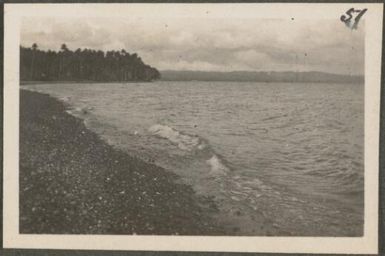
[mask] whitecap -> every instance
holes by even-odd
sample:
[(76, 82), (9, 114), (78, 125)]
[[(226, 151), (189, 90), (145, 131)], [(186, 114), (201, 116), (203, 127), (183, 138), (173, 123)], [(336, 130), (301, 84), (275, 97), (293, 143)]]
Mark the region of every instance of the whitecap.
[(211, 169), (211, 172), (214, 174), (224, 174), (228, 172), (229, 170), (229, 168), (223, 164), (221, 160), (215, 154), (206, 162), (210, 165)]
[(205, 147), (204, 146), (201, 142), (200, 138), (197, 136), (184, 134), (170, 127), (169, 126), (156, 124), (157, 125), (154, 125), (149, 128), (149, 132), (160, 137), (167, 139), (171, 142), (176, 145), (182, 150), (191, 151), (195, 149), (202, 149)]

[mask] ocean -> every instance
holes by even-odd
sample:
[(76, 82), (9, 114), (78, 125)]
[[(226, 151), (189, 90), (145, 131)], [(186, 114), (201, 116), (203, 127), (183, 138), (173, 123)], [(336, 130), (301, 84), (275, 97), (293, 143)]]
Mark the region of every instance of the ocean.
[(364, 84), (288, 83), (225, 82), (173, 82), (159, 81), (151, 83), (93, 83), (43, 84), (25, 85), (20, 88), (47, 93), (68, 104), (68, 112), (83, 119), (89, 129), (97, 133), (110, 144), (146, 161), (156, 164), (178, 175), (181, 182), (191, 185), (198, 196), (208, 197), (215, 202), (218, 212), (215, 217), (238, 235), (289, 236), (363, 236), (364, 196)]

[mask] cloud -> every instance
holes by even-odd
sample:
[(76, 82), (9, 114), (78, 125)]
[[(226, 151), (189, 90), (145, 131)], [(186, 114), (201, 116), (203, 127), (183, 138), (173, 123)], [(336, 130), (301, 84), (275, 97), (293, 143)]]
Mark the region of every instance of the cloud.
[(242, 70), (270, 70), (274, 71), (293, 70), (313, 70), (337, 73), (363, 74), (364, 68), (364, 32), (361, 26), (355, 31), (347, 29), (345, 25), (338, 20), (294, 20), (263, 19), (187, 18), (174, 18), (158, 17), (153, 19), (129, 18), (106, 18), (68, 19), (62, 18), (25, 18), (22, 26), (21, 37), (22, 45), (29, 46), (36, 42), (41, 49), (59, 49), (62, 43), (66, 43), (70, 49), (85, 48), (108, 50), (120, 50), (124, 48), (129, 52), (137, 52), (145, 62), (160, 69), (187, 70), (212, 70), (219, 71)]

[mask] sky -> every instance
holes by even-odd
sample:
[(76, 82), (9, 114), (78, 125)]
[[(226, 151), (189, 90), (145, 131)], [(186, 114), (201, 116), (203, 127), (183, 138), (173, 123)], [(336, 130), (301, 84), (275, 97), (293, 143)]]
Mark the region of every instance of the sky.
[(311, 20), (244, 18), (229, 19), (217, 17), (197, 18), (192, 17), (184, 18), (174, 18), (160, 17), (150, 18), (100, 18), (76, 18), (32, 17), (23, 19), (21, 30), (21, 45), (29, 47), (34, 43), (38, 44), (39, 49), (59, 50), (62, 43), (66, 44), (69, 49), (85, 48), (101, 50), (119, 50), (124, 49), (130, 53), (137, 53), (145, 63), (155, 67), (160, 70), (243, 71), (319, 71), (332, 73), (360, 75), (364, 74), (364, 24), (359, 24), (358, 30), (352, 30), (346, 27), (339, 19), (333, 20)]

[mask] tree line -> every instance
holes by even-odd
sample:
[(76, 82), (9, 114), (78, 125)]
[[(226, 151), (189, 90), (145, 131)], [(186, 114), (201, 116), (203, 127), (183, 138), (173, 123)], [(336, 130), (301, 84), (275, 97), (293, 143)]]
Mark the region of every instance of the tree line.
[(144, 63), (136, 53), (130, 54), (124, 50), (118, 51), (110, 51), (104, 52), (100, 50), (82, 49), (78, 49), (74, 51), (69, 50), (65, 44), (62, 45), (60, 51), (54, 51), (50, 50), (46, 51), (38, 49), (37, 44), (33, 44), (31, 48), (20, 46), (20, 81), (98, 81), (102, 82), (117, 81), (152, 81), (160, 78), (160, 74), (158, 70)]

